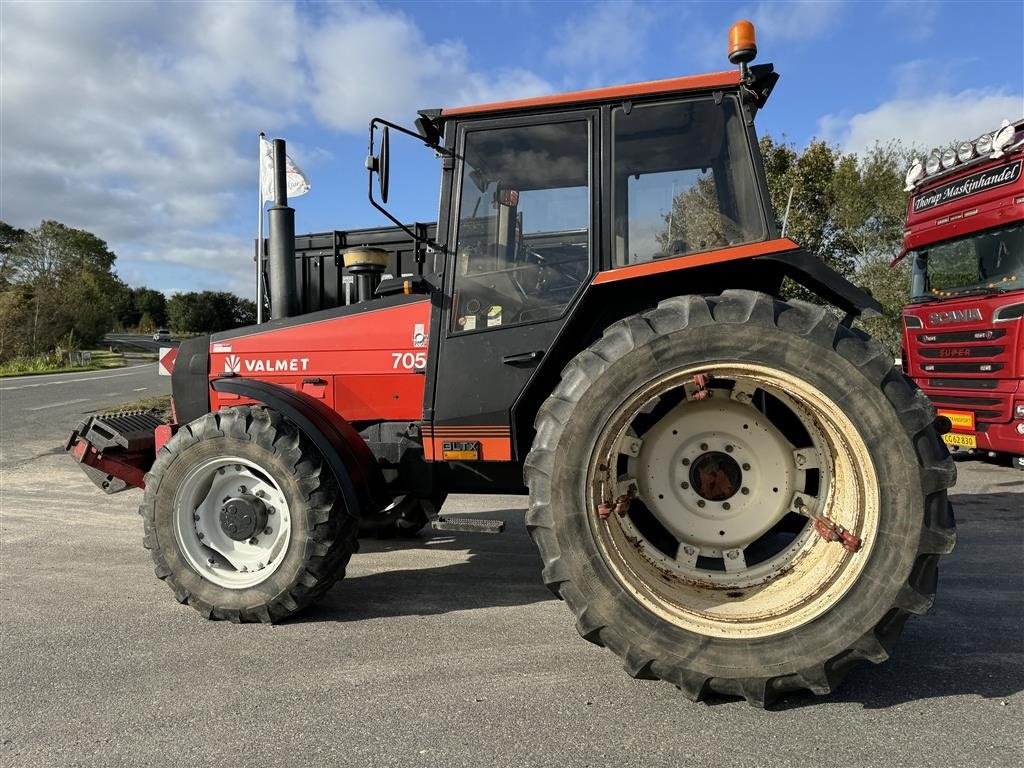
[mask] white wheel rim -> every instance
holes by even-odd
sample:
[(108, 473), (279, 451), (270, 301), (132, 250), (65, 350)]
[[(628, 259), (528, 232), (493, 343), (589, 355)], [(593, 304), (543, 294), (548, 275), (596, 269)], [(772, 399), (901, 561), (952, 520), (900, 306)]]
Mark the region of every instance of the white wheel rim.
[[(680, 627), (719, 637), (758, 637), (781, 633), (806, 623), (835, 605), (857, 580), (870, 554), (878, 529), (879, 495), (873, 464), (862, 438), (844, 413), (819, 390), (797, 377), (761, 366), (736, 363), (691, 368), (662, 375), (633, 394), (614, 412), (597, 442), (590, 465), (587, 497), (591, 526), (604, 559), (618, 579), (642, 604)], [(798, 505), (830, 519), (861, 540), (854, 553), (819, 535), (810, 519), (794, 515)], [(597, 515), (598, 504), (627, 495), (632, 497), (626, 514)], [(709, 374), (708, 387), (694, 387), (694, 375)]]
[[(271, 475), (252, 461), (238, 457), (229, 456), (210, 459), (191, 469), (179, 484), (174, 500), (174, 533), (181, 553), (190, 566), (203, 578), (217, 585), (232, 589), (245, 589), (264, 582), (279, 568), (287, 553), (291, 535), (290, 510), (283, 491)], [(259, 499), (266, 509), (266, 525), (245, 540), (239, 541), (231, 537), (222, 525), (221, 513), (226, 500), (248, 494)]]

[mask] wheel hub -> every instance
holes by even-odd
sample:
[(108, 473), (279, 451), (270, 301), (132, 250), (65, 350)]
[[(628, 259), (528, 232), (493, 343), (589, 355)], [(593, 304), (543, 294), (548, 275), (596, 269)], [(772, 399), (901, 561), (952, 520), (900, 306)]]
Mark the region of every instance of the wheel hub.
[(660, 521), (678, 540), (710, 550), (723, 550), (746, 546), (772, 528), (788, 511), (797, 474), (792, 448), (774, 425), (754, 409), (731, 398), (729, 391), (713, 389), (709, 398), (696, 402), (687, 400), (678, 405), (644, 435), (636, 457), (630, 461), (630, 474), (637, 479), (639, 496)]
[(268, 518), (268, 514), (266, 506), (261, 499), (252, 494), (247, 493), (235, 497), (229, 498), (221, 509), (219, 517), (221, 529), (230, 538), (236, 541), (246, 541), (266, 528)]
[(703, 454), (691, 463), (690, 482), (697, 494), (705, 500), (716, 501), (725, 501), (739, 492), (742, 482), (742, 471), (740, 465), (728, 454), (716, 451), (712, 451)]

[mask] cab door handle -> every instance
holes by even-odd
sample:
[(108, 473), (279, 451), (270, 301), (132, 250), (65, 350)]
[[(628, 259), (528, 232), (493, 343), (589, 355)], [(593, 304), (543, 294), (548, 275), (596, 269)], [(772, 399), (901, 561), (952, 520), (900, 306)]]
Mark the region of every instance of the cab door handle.
[(542, 351), (532, 351), (530, 352), (520, 353), (503, 356), (502, 359), (503, 364), (513, 365), (523, 363), (533, 362), (542, 359), (544, 352)]

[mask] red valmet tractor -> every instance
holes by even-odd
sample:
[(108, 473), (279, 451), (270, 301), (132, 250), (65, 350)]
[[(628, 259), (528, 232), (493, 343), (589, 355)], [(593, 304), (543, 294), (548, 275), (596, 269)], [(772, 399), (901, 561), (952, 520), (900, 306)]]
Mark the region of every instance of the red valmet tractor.
[[(893, 355), (852, 324), (880, 309), (875, 301), (776, 230), (753, 124), (778, 78), (771, 65), (748, 66), (756, 54), (753, 27), (741, 21), (730, 32), (731, 71), (492, 104), (420, 112), (414, 132), (375, 118), (370, 125), (370, 200), (386, 215), (391, 132), (413, 137), (438, 154), (441, 169), (438, 222), (294, 237), (292, 214), (281, 194), (272, 210), (267, 274), (271, 321), (181, 343), (173, 369), (173, 423), (165, 424), (144, 413), (92, 418), (72, 433), (68, 449), (105, 491), (143, 487), (144, 542), (175, 598), (214, 620), (279, 622), (318, 599), (343, 575), (360, 533), (412, 533), (424, 526), (488, 530), (488, 522), (443, 515), (448, 493), (530, 493), (526, 524), (541, 556), (543, 581), (570, 607), (581, 636), (620, 655), (630, 676), (670, 681), (695, 700), (709, 693), (740, 696), (760, 706), (793, 689), (829, 693), (858, 661), (886, 659), (908, 615), (926, 612), (934, 600), (938, 559), (955, 545), (954, 521), (946, 493), (956, 474), (940, 435), (947, 427), (924, 396), (894, 365)], [(819, 305), (780, 298), (785, 277), (821, 298)]]

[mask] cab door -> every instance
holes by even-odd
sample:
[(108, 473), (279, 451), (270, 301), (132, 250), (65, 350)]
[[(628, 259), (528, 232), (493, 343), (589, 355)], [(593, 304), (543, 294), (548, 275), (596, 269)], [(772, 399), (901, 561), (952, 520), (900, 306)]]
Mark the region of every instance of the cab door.
[(595, 261), (598, 118), (597, 110), (581, 110), (562, 114), (464, 122), (458, 129), (455, 173), (437, 366), (433, 397), (433, 420), (427, 453), (440, 461), (445, 446), (460, 458), (493, 461), (513, 461), (510, 433), (510, 408), (549, 349), (569, 311), (591, 278)]

